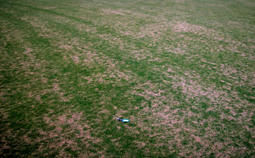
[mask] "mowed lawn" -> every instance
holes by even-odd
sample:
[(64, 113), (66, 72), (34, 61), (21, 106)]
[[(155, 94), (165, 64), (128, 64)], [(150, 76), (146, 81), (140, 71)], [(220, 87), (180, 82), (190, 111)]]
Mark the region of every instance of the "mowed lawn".
[[(0, 157), (142, 157), (255, 157), (255, 148), (255, 0), (250, 0), (0, 0)], [(114, 116), (130, 119), (129, 124), (115, 121)]]

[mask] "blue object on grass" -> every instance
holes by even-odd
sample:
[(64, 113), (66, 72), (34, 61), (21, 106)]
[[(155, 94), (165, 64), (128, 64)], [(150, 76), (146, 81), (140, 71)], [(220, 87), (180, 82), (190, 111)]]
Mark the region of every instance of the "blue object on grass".
[(122, 119), (122, 122), (126, 122), (125, 123), (129, 122), (129, 119)]
[(117, 117), (115, 118), (119, 121), (121, 121), (125, 123), (129, 122), (129, 119), (121, 119)]

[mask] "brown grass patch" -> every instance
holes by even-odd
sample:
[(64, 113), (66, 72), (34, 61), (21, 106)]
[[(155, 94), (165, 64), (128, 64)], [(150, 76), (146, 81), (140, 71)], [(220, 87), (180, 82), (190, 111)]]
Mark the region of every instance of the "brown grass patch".
[(171, 24), (173, 28), (174, 31), (177, 32), (184, 32), (182, 33), (190, 32), (200, 35), (205, 34), (208, 30), (208, 29), (202, 26), (194, 25), (192, 25), (186, 22), (178, 22), (175, 24)]
[(72, 46), (68, 45), (63, 45), (59, 46), (59, 48), (67, 50), (72, 50), (74, 48)]
[(109, 14), (110, 13), (121, 15), (125, 15), (125, 14), (119, 11), (109, 10), (111, 9), (103, 9), (104, 12)]
[(145, 142), (135, 141), (134, 141), (137, 145), (138, 148), (142, 148), (147, 144)]
[[(88, 125), (84, 121), (83, 113), (66, 113), (68, 114), (60, 115), (61, 116), (55, 115), (50, 116), (52, 117), (47, 117), (47, 114), (44, 118), (45, 122), (46, 123), (51, 127), (56, 127), (51, 131), (45, 131), (41, 129), (39, 129), (41, 136), (42, 134), (42, 139), (37, 140), (37, 142), (39, 142), (45, 140), (49, 140), (49, 144), (46, 146), (42, 142), (39, 148), (39, 152), (44, 153), (45, 149), (46, 151), (48, 147), (50, 147), (52, 152), (61, 149), (59, 157), (67, 154), (69, 154), (64, 151), (66, 148), (72, 148), (70, 149), (77, 152), (81, 155), (84, 155), (85, 153), (80, 151), (80, 149), (79, 145), (76, 141), (77, 139), (81, 139), (82, 143), (87, 145), (85, 146), (89, 147), (89, 142), (93, 142), (93, 144), (97, 144), (101, 142), (102, 140), (98, 138), (92, 137), (90, 133), (94, 130)], [(93, 154), (88, 152), (90, 156), (91, 154)], [(75, 135), (74, 137), (70, 135)], [(94, 155), (96, 155), (95, 152)]]

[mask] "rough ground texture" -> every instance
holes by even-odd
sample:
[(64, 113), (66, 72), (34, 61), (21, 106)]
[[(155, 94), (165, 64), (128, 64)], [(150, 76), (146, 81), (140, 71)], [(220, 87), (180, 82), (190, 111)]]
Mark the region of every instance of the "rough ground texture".
[[(254, 157), (255, 145), (255, 36), (255, 2), (251, 0), (163, 0), (159, 1), (151, 0), (43, 0), (0, 0), (0, 139), (0, 157)], [(127, 125), (114, 120), (115, 116), (131, 119)]]

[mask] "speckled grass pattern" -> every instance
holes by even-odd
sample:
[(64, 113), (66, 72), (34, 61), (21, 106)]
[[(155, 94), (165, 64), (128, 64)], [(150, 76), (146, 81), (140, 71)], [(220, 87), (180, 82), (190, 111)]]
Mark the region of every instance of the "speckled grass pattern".
[[(0, 153), (1, 157), (254, 157), (255, 145), (255, 27), (255, 2), (251, 0), (159, 0), (144, 0), (140, 1), (130, 0), (30, 0), (0, 0)], [(130, 119), (127, 124), (114, 120), (115, 116)]]

